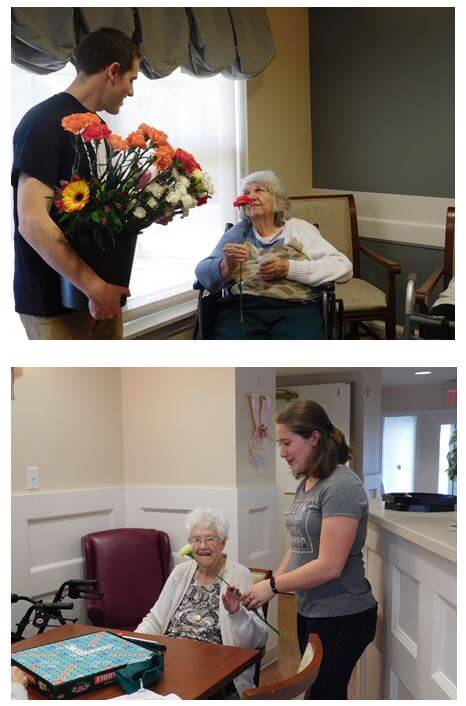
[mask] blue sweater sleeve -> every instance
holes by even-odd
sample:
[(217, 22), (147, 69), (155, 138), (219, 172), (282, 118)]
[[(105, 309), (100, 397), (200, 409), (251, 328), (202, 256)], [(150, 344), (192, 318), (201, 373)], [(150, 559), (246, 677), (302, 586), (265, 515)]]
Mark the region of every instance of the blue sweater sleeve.
[(220, 273), (220, 264), (223, 257), (223, 248), (228, 243), (242, 243), (244, 239), (244, 222), (242, 220), (226, 232), (218, 242), (210, 255), (199, 262), (195, 270), (196, 277), (203, 287), (212, 292), (218, 291), (226, 284)]

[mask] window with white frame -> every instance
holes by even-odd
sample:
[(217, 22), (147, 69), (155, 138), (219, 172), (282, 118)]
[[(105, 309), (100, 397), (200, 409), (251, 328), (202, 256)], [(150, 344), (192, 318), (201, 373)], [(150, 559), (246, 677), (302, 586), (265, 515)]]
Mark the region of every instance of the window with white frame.
[[(127, 305), (130, 310), (153, 303), (160, 308), (162, 299), (191, 290), (194, 279), (194, 268), (198, 261), (208, 255), (223, 232), (225, 223), (235, 218), (232, 204), (237, 190), (237, 118), (235, 81), (219, 76), (199, 79), (177, 70), (169, 76), (158, 80), (149, 80), (140, 73), (134, 88), (134, 97), (126, 99), (119, 115), (101, 114), (113, 131), (124, 136), (144, 122), (166, 132), (170, 143), (194, 154), (204, 170), (210, 173), (216, 189), (214, 197), (205, 205), (191, 210), (188, 219), (177, 218), (166, 226), (154, 225), (146, 230), (139, 238), (130, 286), (132, 295)], [(75, 76), (75, 68), (69, 64), (60, 71), (46, 75), (35, 75), (12, 65), (12, 81), (11, 120), (13, 130), (26, 111), (34, 105), (50, 96), (67, 88)]]

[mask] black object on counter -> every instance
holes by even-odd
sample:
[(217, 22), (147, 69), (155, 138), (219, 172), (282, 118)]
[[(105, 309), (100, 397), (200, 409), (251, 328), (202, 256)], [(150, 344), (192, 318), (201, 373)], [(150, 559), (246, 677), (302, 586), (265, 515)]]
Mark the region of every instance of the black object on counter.
[(391, 493), (385, 494), (381, 497), (385, 502), (385, 509), (391, 510), (413, 512), (439, 512), (454, 511), (455, 509), (457, 498), (453, 495), (430, 493), (414, 493)]

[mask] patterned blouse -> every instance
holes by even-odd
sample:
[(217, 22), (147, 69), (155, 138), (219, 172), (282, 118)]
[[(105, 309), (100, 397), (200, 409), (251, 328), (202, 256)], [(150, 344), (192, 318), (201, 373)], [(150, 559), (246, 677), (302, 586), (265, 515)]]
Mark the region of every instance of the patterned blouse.
[(216, 580), (211, 586), (202, 586), (197, 584), (194, 575), (183, 598), (171, 619), (165, 634), (169, 636), (178, 637), (222, 644), (219, 620), (220, 580)]

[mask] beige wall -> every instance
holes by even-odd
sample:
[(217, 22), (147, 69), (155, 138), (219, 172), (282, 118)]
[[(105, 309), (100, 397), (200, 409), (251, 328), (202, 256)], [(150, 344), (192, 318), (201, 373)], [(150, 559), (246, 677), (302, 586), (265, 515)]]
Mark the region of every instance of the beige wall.
[(39, 466), (40, 492), (105, 487), (121, 486), (123, 481), (123, 466), (122, 461), (120, 368), (19, 368), (15, 370), (14, 397), (12, 403), (12, 493), (26, 492), (26, 467)]
[[(87, 368), (17, 368), (12, 405), (12, 493), (28, 492), (26, 486), (26, 467), (37, 466), (40, 470), (40, 492), (122, 486), (170, 486), (241, 487), (275, 483), (274, 441), (267, 442), (269, 453), (268, 463), (258, 468), (251, 460), (248, 451), (253, 425), (247, 393), (260, 392), (269, 395), (274, 406), (275, 388), (275, 371), (271, 368)], [(270, 420), (275, 412), (272, 405)]]
[(163, 485), (168, 486), (189, 485), (213, 487), (232, 487), (236, 486), (235, 368), (133, 368), (122, 370), (122, 391), (125, 486)]
[(309, 47), (308, 8), (287, 8), (275, 7), (267, 10), (278, 54), (265, 71), (256, 78), (248, 81), (247, 93), (248, 99), (248, 147), (249, 171), (272, 168), (283, 180), (289, 195), (305, 195), (311, 191), (312, 181)]

